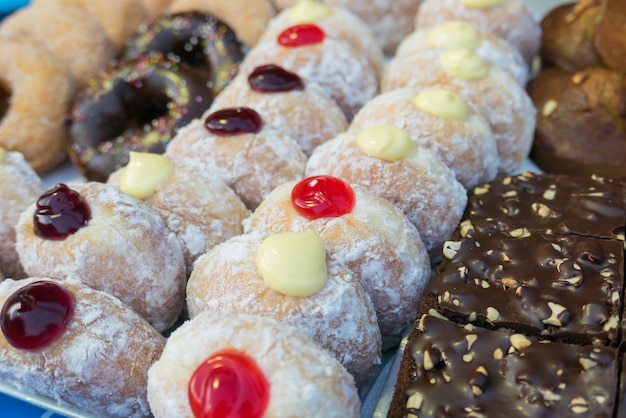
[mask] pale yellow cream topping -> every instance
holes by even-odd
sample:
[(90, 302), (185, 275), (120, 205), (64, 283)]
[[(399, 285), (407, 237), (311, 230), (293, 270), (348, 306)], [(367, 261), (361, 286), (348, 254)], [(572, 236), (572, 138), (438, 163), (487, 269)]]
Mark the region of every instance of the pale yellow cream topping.
[(436, 117), (449, 120), (462, 121), (466, 119), (468, 111), (465, 101), (457, 94), (449, 90), (437, 88), (429, 88), (423, 90), (417, 94), (414, 100), (414, 104), (418, 109), (426, 112)]
[(327, 280), (326, 249), (323, 240), (316, 232), (310, 231), (303, 232), (290, 232), (273, 235), (264, 239), (257, 252), (256, 259), (258, 271), (268, 287), (287, 296), (304, 297), (313, 295), (323, 288)]
[(469, 8), (481, 8), (479, 9), (489, 8), (501, 5), (506, 1), (504, 0), (460, 0), (462, 4)]
[(0, 148), (0, 161), (4, 161), (7, 155), (7, 152), (5, 148), (1, 147)]
[(124, 169), (120, 181), (119, 189), (124, 192), (139, 199), (144, 199), (152, 195), (157, 188), (170, 177), (174, 169), (173, 163), (166, 157), (160, 154), (148, 153), (144, 153), (131, 151), (128, 164)]
[(371, 156), (388, 161), (395, 161), (415, 156), (417, 150), (417, 146), (410, 138), (407, 132), (400, 128), (390, 125), (379, 125), (364, 129), (357, 134), (356, 143), (365, 153)]
[(445, 51), (440, 58), (440, 63), (444, 71), (450, 76), (467, 80), (473, 80), (485, 78), (489, 73), (489, 65), (475, 53), (467, 49), (461, 48), (455, 48)]
[(331, 8), (324, 4), (311, 0), (300, 0), (288, 10), (287, 18), (291, 21), (299, 24), (320, 22), (330, 16), (333, 12)]
[(436, 26), (428, 31), (427, 38), (429, 45), (434, 48), (446, 49), (459, 48), (463, 48), (471, 50), (477, 49), (481, 41), (481, 35), (474, 27), (466, 22), (460, 21), (449, 21)]

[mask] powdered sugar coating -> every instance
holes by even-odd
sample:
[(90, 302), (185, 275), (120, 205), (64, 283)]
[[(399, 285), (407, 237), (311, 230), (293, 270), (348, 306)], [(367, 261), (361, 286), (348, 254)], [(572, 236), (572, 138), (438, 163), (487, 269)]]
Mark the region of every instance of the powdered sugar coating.
[(385, 198), (402, 210), (409, 220), (416, 228), (433, 261), (440, 259), (443, 243), (451, 237), (462, 216), (467, 200), (465, 189), (456, 179), (453, 171), (449, 168), (430, 150), (420, 146), (415, 156), (391, 162), (368, 155), (356, 144), (357, 132), (350, 132), (341, 135), (317, 148), (307, 163), (306, 176), (328, 174), (341, 178), (351, 184), (358, 184), (378, 195)]
[(462, 121), (449, 120), (437, 117), (419, 109), (413, 103), (420, 89), (409, 87), (383, 93), (366, 104), (356, 116), (349, 128), (349, 131), (358, 132), (368, 127), (384, 124), (393, 125), (405, 130), (414, 142), (423, 147), (432, 150), (455, 174), (457, 179), (464, 187), (469, 188), (481, 183), (493, 180), (497, 172), (498, 158), (495, 138), (485, 118), (470, 108), (467, 118)]
[[(148, 368), (160, 355), (166, 340), (142, 318), (114, 297), (81, 284), (75, 279), (58, 281), (73, 294), (75, 300), (74, 315), (63, 335), (48, 346), (37, 350), (21, 350), (11, 346), (0, 332), (0, 379), (29, 393), (36, 393), (56, 400), (60, 405), (71, 404), (97, 415), (109, 417), (151, 417), (147, 396), (147, 378)], [(34, 277), (18, 281), (6, 280), (0, 284), (0, 306), (21, 287), (40, 280), (53, 280), (48, 278)]]
[(424, 0), (415, 18), (415, 28), (420, 29), (428, 28), (450, 20), (462, 20), (471, 23), (476, 27), (505, 39), (515, 47), (519, 49), (526, 62), (530, 64), (539, 51), (541, 38), (541, 30), (538, 19), (530, 11), (522, 0), (506, 0), (500, 5), (487, 8), (473, 8), (465, 6), (460, 0)]
[(490, 65), (488, 77), (474, 80), (466, 80), (448, 76), (439, 63), (440, 52), (436, 50), (425, 50), (399, 60), (391, 60), (383, 80), (383, 92), (404, 87), (412, 87), (418, 89), (430, 87), (439, 87), (454, 91), (477, 110), (488, 122), (496, 141), (499, 161), (496, 165), (500, 172), (509, 173), (515, 171), (526, 161), (532, 145), (536, 120), (536, 110), (527, 92), (508, 72)]
[(316, 83), (307, 83), (304, 90), (295, 90), (284, 92), (261, 93), (251, 89), (247, 81), (248, 73), (240, 73), (215, 99), (208, 112), (231, 107), (244, 106), (254, 108), (269, 125), (292, 138), (299, 143), (304, 153), (309, 156), (315, 147), (338, 134), (347, 130), (347, 122), (343, 113), (336, 103), (326, 95)]
[(295, 327), (302, 333), (311, 338), (334, 355), (361, 384), (371, 376), (380, 360), (381, 350), (381, 335), (376, 320), (376, 315), (368, 295), (348, 270), (341, 266), (331, 257), (327, 258), (328, 277), (325, 286), (317, 293), (308, 297), (290, 297), (270, 289), (257, 271), (256, 254), (266, 234), (256, 232), (235, 237), (215, 247), (197, 260), (187, 285), (187, 304), (191, 319), (205, 310), (225, 314), (248, 314), (272, 318)]
[(339, 263), (352, 271), (354, 276), (369, 294), (376, 310), (385, 347), (391, 346), (398, 342), (405, 327), (414, 320), (424, 288), (430, 276), (430, 261), (425, 247), (417, 231), (400, 210), (384, 199), (357, 185), (353, 185), (356, 201), (352, 212), (341, 217), (310, 220), (298, 214), (291, 204), (291, 192), (296, 183), (290, 182), (276, 188), (244, 224), (245, 231), (261, 231), (266, 234), (293, 231), (316, 231), (326, 243), (327, 250)]
[(231, 187), (249, 209), (253, 209), (278, 185), (288, 181), (300, 179), (303, 175), (306, 157), (297, 142), (266, 123), (259, 133), (223, 137), (209, 133), (203, 124), (203, 119), (195, 119), (179, 131), (166, 150), (166, 155), (175, 158), (187, 158), (198, 162), (211, 164), (216, 167), (222, 180)]
[(212, 354), (224, 349), (234, 349), (242, 351), (254, 359), (269, 381), (270, 389), (270, 399), (264, 417), (355, 418), (359, 416), (360, 404), (354, 381), (339, 362), (309, 339), (290, 327), (267, 318), (233, 314), (225, 315), (218, 312), (205, 311), (185, 323), (170, 336), (161, 357), (149, 370), (148, 393), (151, 407), (156, 418), (194, 418), (187, 401), (187, 384), (194, 370)]
[(320, 85), (327, 95), (333, 99), (342, 109), (349, 122), (354, 115), (364, 104), (378, 93), (379, 80), (375, 70), (363, 55), (356, 50), (347, 42), (328, 37), (321, 43), (293, 48), (284, 47), (277, 42), (264, 42), (258, 45), (249, 52), (242, 63), (239, 70), (246, 75), (259, 65), (274, 64), (299, 75), (307, 84), (312, 82)]
[(17, 243), (16, 247), (25, 270), (31, 276), (42, 276), (60, 279), (72, 276), (77, 278), (90, 287), (112, 294), (133, 308), (159, 331), (163, 331), (174, 323), (181, 311), (184, 301), (185, 271), (183, 251), (180, 243), (174, 234), (168, 230), (163, 220), (143, 202), (123, 193), (113, 186), (95, 182), (88, 182), (68, 185), (85, 199), (91, 210), (92, 217), (85, 226), (62, 241), (42, 239), (33, 233), (34, 204), (22, 213), (16, 228)]

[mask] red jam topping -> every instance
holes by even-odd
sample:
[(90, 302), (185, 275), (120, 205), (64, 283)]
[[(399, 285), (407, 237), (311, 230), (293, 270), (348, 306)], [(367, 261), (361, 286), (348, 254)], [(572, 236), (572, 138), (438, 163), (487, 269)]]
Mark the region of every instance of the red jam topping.
[(197, 368), (190, 379), (188, 387), (188, 395), (192, 412), (196, 418), (259, 418), (263, 416), (269, 402), (269, 382), (254, 360), (243, 352), (231, 349), (227, 349), (219, 352), (210, 357)]
[(216, 135), (223, 136), (232, 136), (249, 133), (257, 133), (263, 128), (263, 122), (261, 117), (255, 110), (245, 107), (238, 107), (236, 108), (228, 108), (217, 111), (207, 116), (205, 120), (205, 126), (208, 131)]
[(350, 185), (338, 178), (330, 176), (313, 176), (299, 182), (293, 189), (291, 195), (292, 205), (299, 214), (309, 219), (313, 220), (326, 217), (339, 217), (351, 212), (355, 204), (356, 198), (353, 190)]
[(248, 81), (252, 90), (261, 93), (284, 92), (304, 89), (304, 84), (301, 78), (296, 74), (288, 71), (276, 65), (269, 64), (255, 68), (252, 73), (248, 76)]
[(298, 47), (322, 43), (325, 38), (325, 32), (319, 27), (312, 24), (302, 24), (289, 27), (279, 34), (278, 39), (279, 44), (286, 47)]
[(62, 240), (79, 230), (82, 227), (91, 219), (91, 211), (88, 204), (81, 195), (64, 184), (60, 184), (44, 193), (38, 200), (33, 220), (34, 224), (34, 233), (41, 238), (52, 240)]
[(73, 295), (61, 285), (50, 281), (38, 281), (24, 286), (7, 299), (0, 313), (0, 327), (9, 344), (16, 348), (29, 350), (42, 348), (59, 338), (64, 332), (73, 315), (74, 309), (74, 302)]

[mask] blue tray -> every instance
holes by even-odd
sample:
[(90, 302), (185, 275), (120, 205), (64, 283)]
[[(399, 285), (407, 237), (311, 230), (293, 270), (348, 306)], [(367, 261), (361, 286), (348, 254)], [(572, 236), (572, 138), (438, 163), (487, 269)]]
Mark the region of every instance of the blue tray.
[(44, 409), (33, 404), (22, 401), (0, 392), (0, 409), (2, 412), (2, 417), (7, 418), (65, 418), (65, 416), (55, 413), (46, 409)]
[(13, 11), (28, 4), (30, 0), (4, 0), (0, 1), (0, 15), (3, 15), (8, 14)]

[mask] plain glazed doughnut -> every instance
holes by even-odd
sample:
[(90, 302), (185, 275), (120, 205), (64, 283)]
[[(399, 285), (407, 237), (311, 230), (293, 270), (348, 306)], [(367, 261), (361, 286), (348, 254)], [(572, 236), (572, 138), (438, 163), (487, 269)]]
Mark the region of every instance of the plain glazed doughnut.
[(71, 276), (75, 277), (88, 286), (112, 294), (133, 308), (159, 331), (164, 331), (175, 322), (183, 307), (184, 289), (186, 277), (183, 251), (180, 243), (173, 233), (168, 230), (163, 220), (143, 202), (120, 191), (111, 185), (95, 182), (73, 184), (71, 188), (64, 184), (60, 184), (41, 195), (39, 199), (22, 213), (16, 227), (16, 247), (25, 271), (31, 276), (42, 276), (60, 279)]
[(23, 35), (44, 46), (59, 57), (63, 61), (79, 84), (84, 85), (101, 70), (105, 68), (115, 56), (116, 50), (98, 19), (85, 9), (57, 4), (33, 5), (20, 9), (3, 20), (0, 26), (0, 33), (13, 33)]
[[(0, 284), (0, 305), (5, 313), (0, 320), (3, 326), (0, 335), (0, 380), (19, 388), (24, 392), (42, 395), (57, 401), (59, 405), (71, 404), (99, 416), (126, 418), (139, 418), (151, 416), (147, 398), (147, 378), (149, 366), (159, 358), (166, 340), (140, 316), (117, 299), (105, 293), (91, 289), (75, 280), (57, 281), (47, 278), (34, 277), (17, 281), (8, 279)], [(44, 322), (37, 315), (46, 315), (46, 324), (58, 334), (53, 341), (47, 333), (25, 337), (19, 331), (19, 324), (34, 321)], [(10, 315), (7, 311), (20, 307), (18, 295), (29, 299), (33, 303), (22, 316)], [(44, 302), (48, 308), (38, 308), (39, 302)], [(53, 303), (55, 308), (63, 308), (53, 311), (48, 307)], [(27, 344), (30, 349), (21, 348)]]
[(104, 182), (111, 173), (127, 164), (130, 150), (158, 153), (163, 153), (166, 145), (178, 129), (203, 113), (213, 99), (212, 90), (208, 87), (206, 78), (185, 64), (167, 60), (158, 53), (149, 53), (134, 60), (120, 62), (96, 78), (76, 96), (70, 116), (71, 120), (70, 130), (72, 143), (69, 151), (71, 160), (81, 174), (89, 180)]
[(39, 173), (47, 172), (56, 166), (67, 157), (66, 146), (68, 131), (65, 125), (65, 120), (71, 98), (75, 90), (75, 84), (67, 68), (52, 52), (23, 36), (0, 33), (0, 146), (10, 151), (17, 151), (23, 154), (28, 163)]
[(192, 11), (196, 11), (213, 14), (230, 26), (246, 44), (250, 47), (254, 46), (264, 31), (269, 21), (276, 14), (270, 0), (172, 0), (166, 12), (173, 13)]
[[(170, 336), (161, 356), (150, 369), (148, 375), (148, 397), (152, 411), (156, 418), (194, 418), (190, 405), (188, 390), (193, 375), (197, 376), (194, 381), (200, 380), (203, 371), (209, 372), (214, 369), (209, 364), (225, 364), (216, 362), (216, 356), (226, 353), (232, 361), (227, 363), (233, 367), (243, 363), (249, 366), (235, 369), (249, 379), (242, 378), (234, 391), (224, 398), (241, 400), (243, 404), (262, 405), (266, 401), (268, 406), (258, 413), (267, 418), (291, 417), (324, 418), (359, 418), (360, 403), (353, 379), (339, 362), (316, 344), (293, 328), (267, 318), (244, 315), (227, 315), (206, 311), (185, 323)], [(264, 389), (253, 393), (239, 388), (251, 385), (252, 377), (260, 374), (269, 387), (269, 395)], [(206, 400), (219, 395), (211, 390), (212, 384), (207, 384)], [(245, 418), (257, 418), (257, 415), (247, 414)], [(241, 361), (236, 359), (251, 359), (252, 363)]]
[[(322, 285), (311, 292), (292, 294), (271, 285), (261, 268), (269, 266), (290, 273), (297, 268), (300, 275), (289, 275), (292, 279), (289, 284), (310, 280), (318, 275), (308, 264), (317, 263), (299, 234), (294, 241), (289, 242), (291, 251), (286, 253), (272, 247), (268, 251), (276, 257), (264, 262), (261, 250), (270, 238), (284, 239), (284, 235), (269, 235), (257, 232), (237, 236), (215, 247), (197, 260), (187, 285), (187, 305), (191, 319), (205, 311), (213, 312), (226, 316), (233, 314), (247, 314), (271, 318), (294, 327), (333, 354), (354, 377), (357, 384), (363, 383), (372, 376), (381, 354), (381, 336), (372, 302), (351, 272), (344, 267), (325, 249), (324, 242), (315, 232), (307, 231), (304, 240), (312, 238), (321, 241), (321, 253), (313, 254), (322, 257)], [(293, 263), (295, 258), (297, 266), (284, 268), (284, 264)]]

